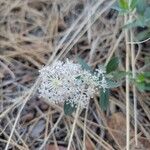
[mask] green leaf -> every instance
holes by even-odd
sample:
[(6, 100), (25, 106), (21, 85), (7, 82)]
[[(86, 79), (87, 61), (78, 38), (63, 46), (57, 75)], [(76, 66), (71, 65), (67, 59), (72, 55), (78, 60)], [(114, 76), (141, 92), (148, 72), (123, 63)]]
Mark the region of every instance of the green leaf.
[(104, 92), (102, 88), (100, 91), (100, 97), (99, 102), (100, 106), (104, 112), (105, 111), (106, 111), (109, 105), (109, 89), (105, 89), (105, 90)]
[(136, 82), (140, 82), (138, 83), (143, 82), (145, 81), (145, 79), (144, 74), (139, 74), (137, 77)]
[(106, 66), (106, 70), (107, 74), (113, 71), (115, 71), (118, 67), (119, 63), (119, 59), (116, 57), (115, 57), (111, 59)]
[(119, 6), (121, 9), (128, 10), (129, 6), (128, 8), (128, 1), (126, 0), (119, 0)]
[(138, 74), (136, 78), (136, 82), (140, 83), (145, 82), (149, 79), (150, 79), (150, 72), (144, 72), (139, 74)]
[(136, 83), (136, 87), (142, 92), (146, 91), (150, 91), (150, 83), (140, 82), (142, 83)]
[(150, 78), (150, 72), (143, 72), (144, 77), (146, 78)]
[(133, 21), (128, 23), (123, 26), (123, 30), (125, 28), (129, 29), (137, 27), (143, 27), (143, 29), (146, 25), (145, 19), (142, 17), (138, 18), (137, 20), (133, 20)]
[(130, 6), (131, 9), (133, 10), (136, 6), (138, 2), (138, 0), (132, 0)]
[[(111, 72), (112, 78), (116, 80), (121, 80), (127, 76), (125, 75), (129, 75), (129, 73), (125, 71), (120, 71), (116, 70), (118, 71)], [(132, 74), (131, 73), (131, 75), (132, 75)]]
[(142, 92), (146, 91), (150, 91), (150, 72), (144, 72), (139, 74), (138, 74), (136, 79), (135, 82), (136, 87)]
[(77, 58), (78, 63), (82, 66), (83, 70), (84, 69), (91, 72), (92, 74), (93, 70), (92, 69), (82, 58), (78, 57)]
[(121, 82), (117, 82), (110, 79), (106, 79), (106, 81), (108, 88), (116, 88), (120, 86), (121, 86)]
[(144, 13), (145, 20), (146, 19), (150, 19), (150, 7), (147, 7)]
[(147, 3), (147, 1), (145, 0), (138, 0), (138, 2), (136, 8), (136, 9), (139, 15), (140, 14), (142, 16), (143, 16), (147, 6), (148, 6)]
[(143, 82), (139, 83), (136, 83), (136, 87), (137, 87), (139, 91), (144, 92), (145, 88), (145, 83)]
[(76, 107), (76, 105), (71, 106), (73, 105), (72, 104), (66, 101), (65, 100), (64, 107), (64, 114), (67, 115), (71, 115), (74, 111), (75, 113)]
[(121, 8), (120, 7), (117, 1), (115, 4), (114, 2), (114, 4), (111, 8), (119, 12), (121, 16), (122, 14), (123, 16), (123, 14), (128, 12), (128, 11)]
[(145, 86), (145, 91), (150, 91), (150, 83), (146, 83)]
[(145, 40), (149, 38), (150, 38), (150, 29), (146, 29), (148, 30), (145, 30), (141, 32), (140, 32), (136, 35), (136, 39), (137, 43), (139, 41)]

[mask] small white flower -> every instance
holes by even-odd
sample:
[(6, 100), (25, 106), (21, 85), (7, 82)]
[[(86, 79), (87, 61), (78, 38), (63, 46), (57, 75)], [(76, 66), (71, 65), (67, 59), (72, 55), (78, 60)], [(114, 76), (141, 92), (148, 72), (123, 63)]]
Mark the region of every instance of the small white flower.
[(97, 84), (99, 88), (102, 88), (104, 92), (105, 92), (108, 87), (109, 89), (108, 83), (107, 85), (106, 74), (106, 68), (103, 66), (99, 66), (98, 70), (97, 68), (95, 74), (98, 78), (98, 82), (97, 80), (98, 84)]
[(52, 103), (61, 103), (66, 101), (72, 104), (73, 105), (78, 105), (80, 102), (80, 106), (84, 108), (85, 107), (86, 107), (89, 102), (90, 98), (94, 96), (95, 91), (95, 87), (96, 83), (95, 84), (96, 77), (91, 75), (88, 71), (83, 70), (81, 66), (72, 62), (68, 60), (65, 63), (61, 61), (54, 62), (51, 66), (47, 66), (43, 68), (38, 72), (40, 72), (41, 84), (39, 88), (40, 97), (41, 96), (47, 99)]
[(97, 76), (99, 77), (104, 74), (106, 73), (106, 68), (103, 66), (99, 66), (98, 69), (96, 69)]
[(108, 87), (109, 89), (109, 87), (106, 80), (105, 76), (103, 74), (102, 79), (100, 82), (100, 87), (103, 88), (104, 93)]

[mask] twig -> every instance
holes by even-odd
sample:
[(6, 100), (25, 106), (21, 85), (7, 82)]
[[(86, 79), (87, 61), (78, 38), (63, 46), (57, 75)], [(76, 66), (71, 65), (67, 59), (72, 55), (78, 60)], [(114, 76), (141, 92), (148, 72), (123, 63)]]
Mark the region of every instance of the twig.
[(89, 103), (86, 109), (84, 120), (84, 128), (83, 133), (84, 131), (83, 140), (83, 150), (86, 150), (86, 129), (87, 117), (88, 113)]
[(134, 42), (128, 42), (128, 44), (141, 44), (150, 40), (150, 38), (147, 39), (142, 41)]
[[(133, 85), (133, 93), (134, 107), (134, 119), (135, 133), (135, 139), (136, 147), (138, 144), (138, 138), (137, 133), (138, 135), (137, 130), (137, 99), (136, 88), (134, 84)], [(135, 53), (134, 46), (135, 45), (131, 44), (131, 58), (132, 68), (132, 76), (134, 80), (136, 76), (135, 63)], [(133, 39), (133, 32), (130, 30), (131, 43), (132, 43)]]
[(119, 37), (115, 43), (115, 44), (108, 57), (105, 64), (106, 66), (107, 64), (110, 60), (113, 55), (113, 54), (117, 48), (120, 42), (123, 38), (124, 32), (121, 32), (120, 36)]
[[(127, 73), (126, 78), (126, 149), (129, 150), (130, 148), (130, 104), (129, 91), (130, 93), (129, 88), (129, 76)], [(129, 39), (128, 32), (129, 31), (125, 30), (125, 35), (126, 51), (126, 72), (129, 72), (129, 57), (130, 49), (128, 43)], [(125, 14), (124, 19), (125, 25), (128, 19), (127, 14), (126, 16)]]
[(80, 103), (79, 103), (77, 108), (74, 121), (73, 126), (71, 131), (71, 135), (70, 136), (68, 145), (67, 150), (70, 150), (72, 140), (75, 128), (77, 121), (80, 108)]
[(54, 125), (52, 129), (51, 130), (51, 131), (45, 139), (41, 146), (40, 146), (39, 150), (43, 150), (43, 148), (51, 135), (52, 135), (54, 131), (58, 125), (58, 124), (61, 120), (64, 114), (65, 113), (61, 113), (61, 114), (57, 121)]
[(27, 102), (32, 95), (35, 91), (36, 87), (38, 84), (40, 80), (40, 78), (38, 78), (38, 79), (34, 85), (29, 92), (22, 105), (19, 111), (14, 124), (10, 134), (9, 138), (7, 142), (7, 144), (5, 148), (5, 150), (8, 150), (9, 144), (10, 142), (15, 129), (18, 121), (20, 117), (22, 111)]

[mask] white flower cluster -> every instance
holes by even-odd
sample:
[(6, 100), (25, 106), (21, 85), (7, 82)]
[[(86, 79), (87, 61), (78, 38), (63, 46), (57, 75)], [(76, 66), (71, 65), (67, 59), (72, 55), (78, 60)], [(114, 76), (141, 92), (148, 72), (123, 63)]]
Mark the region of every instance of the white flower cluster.
[(74, 63), (68, 60), (65, 63), (61, 61), (54, 62), (51, 66), (47, 66), (41, 69), (40, 72), (41, 84), (39, 88), (40, 97), (41, 96), (47, 99), (52, 103), (62, 103), (66, 101), (67, 102), (72, 104), (73, 105), (78, 105), (80, 102), (80, 106), (84, 108), (88, 105), (90, 98), (94, 96), (95, 90), (96, 85), (97, 77), (92, 75), (87, 71), (82, 69), (81, 65), (77, 64)]
[(106, 68), (103, 66), (99, 66), (98, 70), (97, 68), (96, 71), (95, 75), (99, 78), (98, 83), (99, 88), (102, 88), (104, 92), (105, 92), (108, 87), (109, 89), (109, 85), (107, 83), (105, 73), (106, 75)]

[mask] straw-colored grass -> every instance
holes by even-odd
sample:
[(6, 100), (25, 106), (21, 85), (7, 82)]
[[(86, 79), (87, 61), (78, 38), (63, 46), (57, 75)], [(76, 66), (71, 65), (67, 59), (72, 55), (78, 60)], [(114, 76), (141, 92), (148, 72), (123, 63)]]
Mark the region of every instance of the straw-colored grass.
[[(14, 150), (42, 150), (50, 144), (54, 145), (57, 150), (60, 145), (72, 150), (90, 150), (94, 149), (103, 150), (122, 150), (128, 147), (128, 149), (135, 149), (139, 147), (144, 150), (148, 147), (150, 136), (150, 108), (150, 94), (137, 91), (133, 85), (129, 85), (129, 80), (117, 89), (112, 90), (110, 98), (110, 108), (105, 115), (99, 106), (97, 96), (91, 100), (87, 110), (79, 110), (71, 116), (65, 116), (63, 113), (63, 107), (59, 105), (53, 105), (44, 99), (38, 97), (37, 89), (40, 84), (40, 80), (38, 76), (38, 70), (44, 65), (48, 65), (60, 59), (69, 58), (76, 61), (77, 56), (80, 56), (94, 68), (101, 64), (107, 64), (113, 55), (120, 58), (119, 69), (126, 70), (132, 69), (134, 77), (139, 70), (147, 70), (148, 66), (145, 62), (145, 58), (149, 56), (149, 40), (144, 43), (139, 43), (133, 47), (134, 31), (125, 31), (120, 28), (124, 25), (123, 17), (111, 8), (115, 1), (103, 0), (35, 0), (0, 0), (0, 149), (5, 150), (11, 149)], [(116, 114), (118, 120), (113, 120)], [(127, 124), (127, 135), (125, 130)], [(127, 113), (127, 123), (125, 118)], [(126, 142), (126, 134), (127, 136), (127, 145)]]

